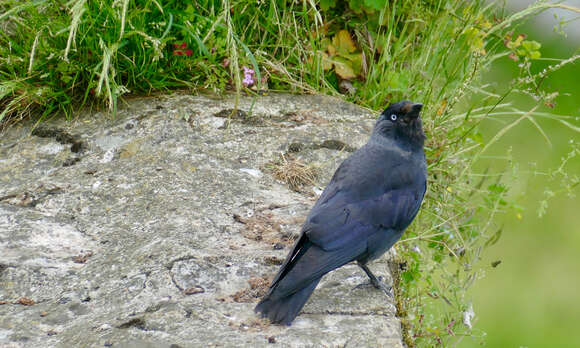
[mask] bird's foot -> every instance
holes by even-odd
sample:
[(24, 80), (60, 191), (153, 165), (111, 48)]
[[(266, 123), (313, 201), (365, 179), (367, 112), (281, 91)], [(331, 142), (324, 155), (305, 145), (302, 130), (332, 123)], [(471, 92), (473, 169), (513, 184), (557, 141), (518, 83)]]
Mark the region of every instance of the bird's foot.
[(383, 278), (382, 276), (377, 277), (379, 278), (371, 279), (371, 284), (377, 289), (381, 290), (389, 297), (393, 297), (393, 291), (392, 286), (389, 286), (384, 283)]
[(371, 283), (376, 289), (383, 290), (388, 297), (393, 297), (392, 287), (385, 284), (383, 280), (384, 278), (380, 276), (376, 277), (365, 264), (359, 263), (358, 264), (365, 272), (369, 278)]
[[(375, 288), (381, 290), (389, 297), (393, 297), (393, 294), (392, 287), (385, 284), (383, 281), (379, 280), (376, 282), (372, 281), (368, 282), (367, 282), (356, 285), (353, 289), (359, 289), (373, 285), (372, 286)], [(379, 277), (380, 280), (383, 277)]]

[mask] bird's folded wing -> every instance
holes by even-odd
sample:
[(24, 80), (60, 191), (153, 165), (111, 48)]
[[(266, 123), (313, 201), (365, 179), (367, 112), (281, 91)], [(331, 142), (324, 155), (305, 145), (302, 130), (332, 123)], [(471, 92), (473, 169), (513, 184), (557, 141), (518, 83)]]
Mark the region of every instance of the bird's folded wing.
[(350, 202), (346, 194), (339, 192), (335, 193), (332, 198), (325, 203), (314, 208), (303, 227), (303, 231), (312, 243), (327, 251), (335, 250), (347, 247), (367, 238), (380, 229), (390, 229), (401, 231), (407, 227), (415, 216), (419, 208), (424, 192), (424, 185), (421, 186), (410, 186), (393, 190), (362, 200)]

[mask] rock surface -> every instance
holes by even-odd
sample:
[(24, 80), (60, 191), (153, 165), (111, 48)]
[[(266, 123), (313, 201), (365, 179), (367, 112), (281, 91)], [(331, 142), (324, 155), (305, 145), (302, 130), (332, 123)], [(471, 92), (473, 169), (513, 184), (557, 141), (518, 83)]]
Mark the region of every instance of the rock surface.
[[(375, 116), (362, 109), (330, 97), (282, 95), (240, 99), (239, 113), (231, 115), (234, 100), (177, 94), (173, 96), (131, 99), (114, 120), (99, 113), (72, 121), (50, 121), (35, 129), (24, 124), (3, 132), (0, 142), (0, 347), (171, 347), (256, 346), (402, 347), (400, 327), (392, 300), (369, 285), (367, 277), (353, 264), (326, 275), (292, 327), (272, 325), (254, 315), (253, 308), (288, 252), (307, 213), (341, 161), (368, 140)], [(275, 177), (282, 164), (291, 164), (297, 158), (319, 174), (313, 183), (298, 183), (293, 189)], [(386, 256), (370, 266), (390, 282)]]

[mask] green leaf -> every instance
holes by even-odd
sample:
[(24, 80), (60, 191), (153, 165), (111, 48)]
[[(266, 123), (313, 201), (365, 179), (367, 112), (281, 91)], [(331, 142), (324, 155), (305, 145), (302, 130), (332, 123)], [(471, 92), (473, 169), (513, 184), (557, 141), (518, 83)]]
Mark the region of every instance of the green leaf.
[(493, 184), (488, 186), (488, 190), (493, 193), (503, 193), (507, 191), (507, 187), (506, 189), (505, 185), (499, 184)]
[(60, 72), (68, 72), (70, 69), (70, 64), (64, 61), (60, 61), (57, 65), (56, 70)]
[(60, 80), (66, 84), (68, 84), (72, 79), (72, 77), (71, 76), (67, 74), (63, 74), (60, 78)]
[(363, 11), (363, 4), (362, 0), (349, 0), (349, 5), (350, 9), (354, 11), (355, 13), (360, 15)]
[(528, 40), (522, 42), (523, 49), (524, 48), (530, 52), (539, 50), (541, 48), (541, 44), (535, 41), (526, 41)]
[(320, 0), (320, 7), (322, 11), (327, 11), (331, 8), (333, 8), (337, 5), (336, 4), (335, 0)]
[(386, 5), (386, 0), (364, 0), (364, 4), (366, 8), (366, 9), (370, 9), (378, 11), (385, 7)]

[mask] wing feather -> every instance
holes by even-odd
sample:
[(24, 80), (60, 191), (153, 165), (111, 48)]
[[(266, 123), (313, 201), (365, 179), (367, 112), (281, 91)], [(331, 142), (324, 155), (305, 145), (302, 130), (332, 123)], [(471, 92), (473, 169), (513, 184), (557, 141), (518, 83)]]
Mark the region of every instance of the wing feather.
[[(335, 250), (346, 247), (360, 240), (367, 240), (369, 236), (381, 229), (404, 230), (411, 222), (417, 213), (426, 188), (424, 171), (413, 162), (397, 153), (383, 151), (377, 159), (367, 153), (362, 159), (353, 156), (341, 165), (309, 215), (303, 227), (303, 232), (312, 243), (327, 251)], [(360, 178), (356, 182), (348, 178)]]

